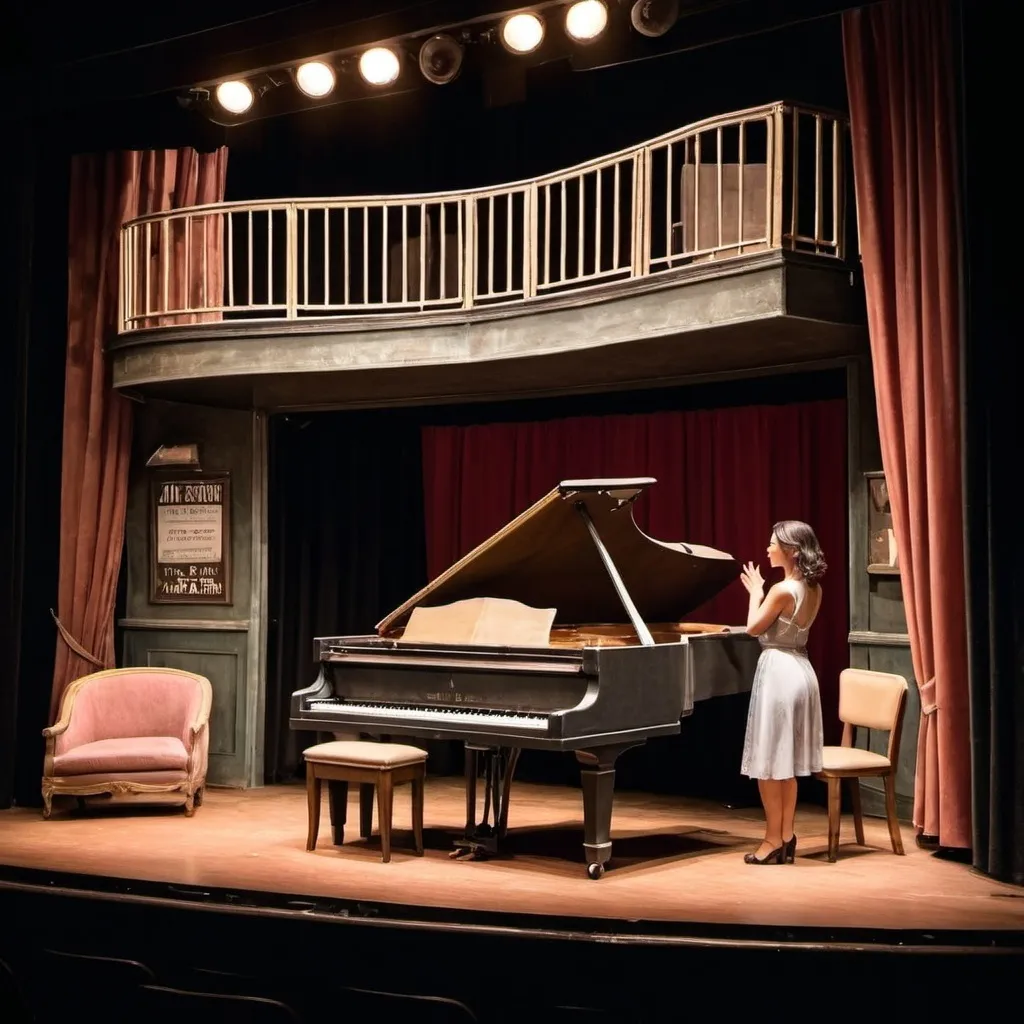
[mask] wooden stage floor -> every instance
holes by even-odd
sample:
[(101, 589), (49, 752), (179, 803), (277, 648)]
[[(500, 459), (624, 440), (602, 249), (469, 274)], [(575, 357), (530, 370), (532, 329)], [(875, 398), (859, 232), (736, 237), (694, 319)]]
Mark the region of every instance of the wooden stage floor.
[(424, 858), (411, 853), (409, 787), (396, 790), (392, 862), (381, 864), (378, 838), (359, 839), (357, 795), (353, 791), (344, 847), (333, 847), (325, 798), (318, 849), (307, 853), (305, 793), (299, 784), (246, 791), (211, 789), (191, 820), (173, 806), (145, 807), (108, 800), (80, 812), (60, 804), (47, 822), (36, 809), (0, 811), (0, 878), (4, 867), (139, 881), (476, 912), (595, 919), (595, 927), (617, 929), (615, 921), (737, 926), (915, 931), (1024, 932), (1024, 890), (992, 881), (961, 864), (939, 858), (917, 846), (911, 830), (904, 828), (905, 857), (892, 854), (884, 820), (865, 819), (866, 847), (855, 846), (851, 819), (844, 817), (839, 860), (830, 864), (826, 858), (827, 826), (824, 809), (801, 806), (797, 821), (798, 847), (795, 865), (760, 867), (743, 864), (743, 854), (756, 847), (762, 828), (758, 809), (730, 810), (706, 801), (626, 792), (617, 792), (613, 824), (614, 858), (604, 879), (589, 881), (583, 867), (580, 793), (573, 788), (514, 783), (509, 819), (511, 856), (487, 861), (456, 861), (448, 857), (465, 813), (461, 778), (430, 778), (426, 794)]

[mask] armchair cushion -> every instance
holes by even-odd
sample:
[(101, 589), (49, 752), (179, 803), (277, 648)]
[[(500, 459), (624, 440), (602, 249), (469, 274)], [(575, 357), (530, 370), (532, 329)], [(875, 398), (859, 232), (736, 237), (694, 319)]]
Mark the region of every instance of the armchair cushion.
[(145, 736), (97, 740), (82, 744), (54, 757), (53, 774), (61, 777), (100, 773), (117, 774), (163, 770), (186, 771), (188, 754), (181, 740), (172, 736)]
[(139, 668), (96, 674), (86, 678), (88, 684), (77, 687), (66, 730), (57, 735), (55, 752), (58, 756), (81, 745), (99, 740), (145, 736), (177, 736), (188, 750), (193, 746), (192, 730), (201, 714), (204, 701), (203, 689), (196, 677), (157, 669)]

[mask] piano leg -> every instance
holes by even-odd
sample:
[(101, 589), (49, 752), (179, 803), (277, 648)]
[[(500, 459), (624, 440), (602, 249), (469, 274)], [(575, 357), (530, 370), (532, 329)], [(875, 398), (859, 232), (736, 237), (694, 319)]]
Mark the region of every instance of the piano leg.
[[(457, 858), (469, 857), (478, 859), (499, 853), (500, 844), (506, 835), (511, 784), (520, 752), (518, 748), (479, 747), (467, 744), (465, 748), (466, 823), (464, 837), (456, 842), (456, 848), (450, 856)], [(482, 763), (485, 788), (483, 820), (477, 821), (477, 784)]]
[(587, 875), (594, 880), (600, 879), (605, 872), (605, 867), (611, 856), (612, 843), (610, 837), (615, 778), (615, 762), (623, 752), (639, 744), (628, 744), (576, 751), (576, 757), (581, 767), (581, 783), (584, 813), (584, 852), (587, 864)]

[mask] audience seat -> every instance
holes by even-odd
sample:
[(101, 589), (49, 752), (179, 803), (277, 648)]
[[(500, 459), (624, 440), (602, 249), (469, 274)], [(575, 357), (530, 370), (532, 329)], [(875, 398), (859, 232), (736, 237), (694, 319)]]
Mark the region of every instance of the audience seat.
[(32, 1019), (29, 1004), (13, 967), (7, 963), (4, 959), (0, 958), (0, 1019), (6, 1024), (28, 1024)]
[(142, 985), (138, 991), (136, 1019), (151, 1024), (218, 1024), (233, 1022), (249, 1024), (301, 1024), (303, 1018), (284, 1002), (257, 996), (191, 991), (156, 985)]

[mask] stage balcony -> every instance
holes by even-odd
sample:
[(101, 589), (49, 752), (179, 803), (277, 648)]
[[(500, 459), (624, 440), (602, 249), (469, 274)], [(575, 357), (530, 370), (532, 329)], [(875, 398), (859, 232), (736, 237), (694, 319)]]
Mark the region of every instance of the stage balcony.
[(633, 387), (712, 375), (840, 360), (866, 350), (866, 328), (855, 240), (847, 122), (844, 114), (781, 102), (703, 120), (634, 147), (531, 180), (457, 192), (223, 203), (143, 216), (123, 225), (120, 249), (118, 332), (111, 344), (114, 386), (133, 394), (246, 408), (287, 409), (434, 401)]

